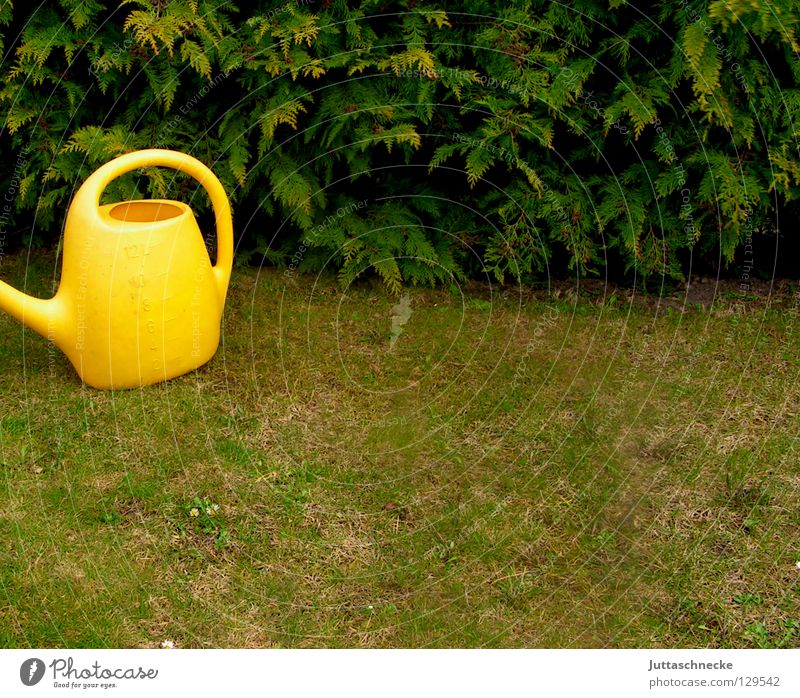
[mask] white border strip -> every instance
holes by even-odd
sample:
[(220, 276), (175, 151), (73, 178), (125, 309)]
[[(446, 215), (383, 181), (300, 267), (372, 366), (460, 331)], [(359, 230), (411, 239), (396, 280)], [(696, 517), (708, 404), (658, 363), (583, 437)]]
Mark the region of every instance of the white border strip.
[(316, 650), (31, 650), (0, 650), (0, 694), (5, 698), (48, 696), (104, 695), (117, 697), (198, 696), (335, 696), (381, 698), (532, 696), (648, 696), (685, 695), (800, 696), (800, 650)]

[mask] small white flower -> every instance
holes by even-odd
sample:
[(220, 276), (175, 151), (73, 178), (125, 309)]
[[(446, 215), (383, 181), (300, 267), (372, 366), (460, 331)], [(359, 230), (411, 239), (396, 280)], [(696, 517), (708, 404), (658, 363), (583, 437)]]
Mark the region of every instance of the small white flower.
[(796, 566), (799, 570), (800, 568), (800, 561), (797, 561), (796, 564)]
[(374, 610), (374, 606), (372, 605), (368, 605), (368, 610), (372, 611)]
[(214, 504), (213, 503), (212, 508), (215, 512), (219, 510), (220, 508), (218, 504)]
[(206, 514), (209, 515), (213, 515), (213, 511), (210, 507), (206, 509)]
[(199, 512), (198, 508), (195, 507), (190, 510), (190, 516), (194, 517), (198, 517), (200, 512)]
[(161, 648), (164, 649), (174, 649), (175, 646), (173, 641), (171, 640), (166, 640), (161, 643)]

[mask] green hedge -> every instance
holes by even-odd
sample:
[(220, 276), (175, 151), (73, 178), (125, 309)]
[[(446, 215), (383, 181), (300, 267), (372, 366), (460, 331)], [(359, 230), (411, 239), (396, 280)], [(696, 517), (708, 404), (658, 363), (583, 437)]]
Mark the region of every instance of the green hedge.
[[(0, 85), (4, 114), (0, 184), (7, 204), (0, 218), (0, 244), (56, 242), (72, 192), (93, 169), (118, 154), (150, 146), (190, 152), (217, 171), (234, 203), (241, 261), (256, 252), (289, 272), (333, 266), (345, 282), (376, 270), (393, 292), (403, 283), (428, 283), (487, 272), (500, 280), (531, 279), (553, 273), (604, 273), (613, 261), (631, 275), (682, 278), (698, 259), (730, 263), (737, 254), (746, 262), (757, 236), (775, 234), (779, 215), (797, 217), (800, 48), (795, 34), (800, 8), (795, 0), (729, 0), (638, 3), (610, 0), (446, 3), (447, 10), (420, 2), (391, 3), (383, 0), (264, 3), (138, 0), (120, 5), (89, 0), (58, 0), (38, 8), (5, 1), (0, 10), (4, 57)], [(109, 189), (107, 197), (184, 197), (202, 212), (208, 205), (193, 183), (154, 168), (120, 180)]]

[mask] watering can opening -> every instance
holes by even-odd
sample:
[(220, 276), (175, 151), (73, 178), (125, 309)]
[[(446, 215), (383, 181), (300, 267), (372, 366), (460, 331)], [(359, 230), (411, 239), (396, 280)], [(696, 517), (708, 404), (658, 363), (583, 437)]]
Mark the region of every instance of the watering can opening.
[(110, 209), (109, 216), (116, 220), (126, 222), (150, 223), (168, 220), (177, 217), (184, 213), (184, 209), (178, 205), (160, 202), (148, 201), (131, 201), (119, 204)]

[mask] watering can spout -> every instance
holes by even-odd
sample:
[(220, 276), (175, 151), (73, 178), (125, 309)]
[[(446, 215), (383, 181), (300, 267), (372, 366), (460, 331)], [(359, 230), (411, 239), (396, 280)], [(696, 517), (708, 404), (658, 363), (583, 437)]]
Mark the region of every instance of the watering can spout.
[(0, 279), (0, 310), (4, 311), (34, 331), (57, 344), (60, 337), (60, 315), (59, 311), (60, 303), (57, 297), (45, 300), (33, 297), (19, 291)]

